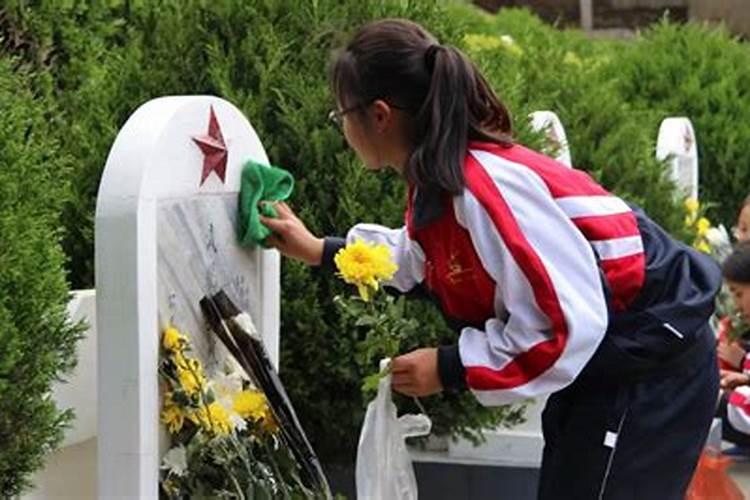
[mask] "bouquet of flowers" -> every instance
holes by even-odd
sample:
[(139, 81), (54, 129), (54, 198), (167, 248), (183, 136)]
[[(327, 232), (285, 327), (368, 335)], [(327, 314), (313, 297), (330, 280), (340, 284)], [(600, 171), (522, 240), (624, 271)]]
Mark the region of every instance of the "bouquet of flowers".
[(170, 434), (171, 445), (161, 462), (161, 494), (169, 498), (224, 498), (228, 499), (263, 498), (318, 498), (300, 478), (300, 466), (291, 452), (279, 437), (279, 425), (274, 417), (264, 393), (255, 388), (233, 358), (228, 357), (213, 378), (207, 376), (200, 361), (192, 355), (190, 341), (174, 327), (169, 327), (162, 333), (162, 351), (159, 370), (163, 393), (161, 419)]
[(264, 343), (249, 314), (240, 310), (231, 300), (223, 289), (212, 296), (204, 296), (200, 301), (200, 306), (212, 330), (253, 383), (262, 390), (267, 399), (268, 405), (279, 427), (282, 441), (291, 451), (304, 473), (303, 480), (322, 496), (329, 497), (330, 493), (326, 478), (318, 459), (304, 432), (282, 382), (266, 351)]

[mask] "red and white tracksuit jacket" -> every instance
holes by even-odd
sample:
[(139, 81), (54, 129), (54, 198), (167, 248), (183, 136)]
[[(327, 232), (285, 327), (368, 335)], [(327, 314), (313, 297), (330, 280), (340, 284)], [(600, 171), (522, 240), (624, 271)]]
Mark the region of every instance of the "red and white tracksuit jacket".
[(750, 435), (750, 386), (740, 386), (731, 392), (728, 398), (727, 411), (727, 419), (734, 429), (745, 434)]
[[(750, 386), (739, 386), (729, 394), (727, 409), (727, 418), (730, 424), (738, 431), (750, 435)], [(747, 354), (742, 364), (742, 373), (750, 374), (750, 354)]]
[[(462, 324), (458, 345), (453, 351), (441, 350), (439, 365), (451, 364), (451, 355), (461, 364), (464, 381), (481, 403), (492, 406), (555, 392), (572, 383), (592, 357), (608, 331), (610, 314), (626, 310), (636, 299), (644, 284), (647, 265), (643, 242), (636, 214), (624, 201), (606, 191), (582, 171), (567, 168), (552, 159), (518, 145), (508, 147), (487, 143), (471, 143), (465, 162), (465, 188), (462, 194), (439, 199), (440, 212), (422, 225), (418, 190), (410, 189), (405, 226), (396, 230), (373, 224), (357, 224), (346, 234), (348, 243), (357, 239), (389, 245), (399, 269), (388, 285), (406, 293), (417, 287), (426, 288), (448, 317)], [(442, 379), (447, 368), (440, 366)]]

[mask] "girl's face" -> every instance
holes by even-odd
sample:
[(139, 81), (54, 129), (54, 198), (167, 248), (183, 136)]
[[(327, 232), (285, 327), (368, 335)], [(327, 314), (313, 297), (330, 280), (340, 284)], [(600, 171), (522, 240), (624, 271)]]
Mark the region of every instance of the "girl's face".
[(750, 239), (750, 204), (746, 204), (742, 209), (738, 217), (737, 224), (735, 231), (735, 236), (738, 241), (744, 241)]
[(341, 114), (341, 127), (348, 144), (352, 148), (368, 170), (377, 171), (389, 167), (401, 171), (410, 153), (405, 131), (406, 125), (402, 114), (383, 100), (376, 100), (365, 107)]
[(746, 284), (729, 281), (727, 283), (735, 304), (735, 306), (742, 314), (745, 320), (750, 322), (750, 284)]
[(368, 170), (376, 171), (381, 170), (385, 167), (383, 160), (380, 155), (377, 141), (376, 133), (373, 133), (373, 124), (371, 123), (369, 109), (362, 110), (355, 110), (342, 116), (342, 130), (348, 144), (352, 148)]

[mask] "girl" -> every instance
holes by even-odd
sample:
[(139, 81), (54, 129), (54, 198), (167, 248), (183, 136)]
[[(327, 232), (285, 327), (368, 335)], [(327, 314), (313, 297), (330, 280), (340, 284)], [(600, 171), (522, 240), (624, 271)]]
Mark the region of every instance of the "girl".
[[(719, 366), (722, 371), (743, 371), (743, 362), (750, 346), (750, 342), (743, 334), (738, 341), (729, 342), (729, 336), (733, 329), (743, 327), (744, 325), (733, 324), (732, 310), (729, 310), (727, 315), (722, 318), (719, 322), (718, 334), (719, 340), (718, 346)], [(739, 243), (750, 240), (750, 194), (743, 201), (738, 211), (736, 226), (732, 228), (733, 234)], [(737, 285), (729, 289), (736, 309), (742, 311), (736, 295)]]
[(750, 194), (743, 201), (738, 214), (737, 220), (737, 224), (733, 229), (733, 234), (738, 241), (744, 241), (750, 239)]
[(362, 223), (349, 230), (345, 239), (314, 237), (286, 205), (279, 205), (279, 218), (262, 220), (275, 234), (268, 242), (288, 256), (331, 268), (334, 255), (346, 242), (359, 238), (389, 246), (400, 269), (388, 284), (400, 292), (426, 290), (458, 328), (457, 344), (418, 349), (392, 360), (393, 389), (408, 395), (425, 396), (444, 390), (470, 389), (482, 404), (493, 406), (551, 393), (543, 418), (545, 445), (538, 498), (573, 499), (605, 498), (682, 499), (715, 411), (718, 388), (715, 341), (707, 323), (720, 282), (719, 268), (708, 258), (673, 240), (644, 214), (596, 184), (589, 176), (512, 142), (510, 115), (474, 65), (456, 48), (444, 46), (416, 23), (386, 19), (366, 24), (332, 62), (332, 88), (339, 108), (330, 114), (368, 170), (395, 169), (409, 185), (404, 227), (393, 229)]
[[(719, 414), (722, 419), (722, 438), (739, 446), (729, 454), (737, 456), (747, 456), (750, 451), (750, 354), (746, 354), (740, 365), (742, 371), (728, 370), (721, 370), (721, 387), (725, 390), (720, 407)], [(746, 320), (750, 317), (750, 241), (742, 241), (737, 245), (732, 253), (725, 261), (722, 266), (722, 271), (737, 308), (742, 314)]]

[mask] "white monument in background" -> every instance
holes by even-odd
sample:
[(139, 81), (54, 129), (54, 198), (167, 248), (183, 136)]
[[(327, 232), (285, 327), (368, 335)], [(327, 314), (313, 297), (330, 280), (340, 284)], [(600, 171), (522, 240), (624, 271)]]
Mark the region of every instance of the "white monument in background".
[(695, 133), (691, 121), (684, 117), (671, 117), (663, 120), (659, 130), (656, 148), (656, 156), (658, 160), (667, 162), (671, 177), (684, 196), (698, 199), (699, 178), (697, 144)]
[(534, 111), (530, 115), (532, 130), (545, 132), (546, 146), (541, 151), (569, 167), (572, 167), (571, 155), (565, 131), (562, 123), (556, 113), (549, 111)]
[(167, 325), (173, 325), (188, 335), (209, 373), (225, 350), (206, 331), (198, 302), (204, 295), (224, 289), (239, 307), (251, 313), (274, 363), (278, 366), (279, 290), (279, 255), (275, 251), (243, 249), (236, 244), (235, 228), (241, 170), (247, 159), (268, 164), (267, 156), (252, 126), (237, 108), (222, 99), (206, 96), (156, 98), (140, 107), (123, 126), (109, 154), (99, 190), (96, 214), (96, 268), (98, 347), (98, 492), (100, 498), (157, 498), (160, 462), (164, 440), (159, 421), (158, 363), (160, 334)]

